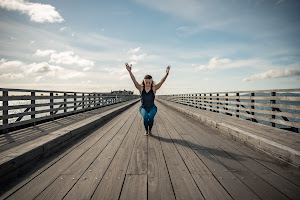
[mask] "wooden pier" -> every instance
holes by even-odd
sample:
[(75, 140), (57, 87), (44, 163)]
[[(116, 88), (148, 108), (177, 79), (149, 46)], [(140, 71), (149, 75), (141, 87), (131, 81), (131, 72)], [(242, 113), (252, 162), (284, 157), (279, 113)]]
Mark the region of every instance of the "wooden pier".
[[(154, 124), (152, 137), (143, 135), (144, 131), (141, 117), (138, 111), (139, 103), (134, 105), (111, 120), (106, 124), (83, 136), (79, 137), (66, 146), (55, 153), (45, 156), (29, 168), (22, 174), (8, 182), (1, 189), (1, 199), (131, 199), (216, 199), (300, 199), (300, 170), (283, 164), (270, 156), (233, 140), (220, 132), (161, 103), (156, 101), (158, 109)], [(42, 125), (37, 125), (38, 130), (43, 129)]]

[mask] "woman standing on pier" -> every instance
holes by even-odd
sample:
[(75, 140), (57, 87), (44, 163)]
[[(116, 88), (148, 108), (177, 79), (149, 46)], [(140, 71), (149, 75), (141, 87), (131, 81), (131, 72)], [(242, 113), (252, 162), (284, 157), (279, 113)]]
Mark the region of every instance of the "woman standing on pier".
[(151, 130), (153, 125), (154, 119), (155, 114), (156, 116), (157, 108), (154, 103), (155, 95), (156, 91), (160, 88), (166, 79), (168, 75), (170, 70), (170, 66), (168, 66), (166, 70), (166, 74), (161, 80), (158, 84), (154, 84), (153, 80), (151, 75), (146, 75), (143, 80), (141, 84), (138, 83), (135, 78), (131, 71), (132, 65), (128, 65), (128, 63), (125, 63), (125, 65), (135, 86), (139, 91), (140, 92), (142, 105), (140, 106), (139, 111), (142, 116), (144, 120), (145, 134), (146, 136), (149, 135), (151, 136)]

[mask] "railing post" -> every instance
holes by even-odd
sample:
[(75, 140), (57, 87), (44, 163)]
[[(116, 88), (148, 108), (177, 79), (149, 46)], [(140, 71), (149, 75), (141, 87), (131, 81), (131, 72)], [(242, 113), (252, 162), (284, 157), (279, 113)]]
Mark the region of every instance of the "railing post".
[(102, 101), (101, 98), (102, 95), (100, 94), (98, 94), (98, 106), (101, 106), (102, 103), (100, 102)]
[(77, 109), (76, 107), (77, 103), (76, 100), (77, 102), (77, 93), (74, 93), (74, 111), (78, 110)]
[[(213, 111), (212, 106), (212, 105), (210, 105), (210, 111)], [(210, 98), (210, 102), (210, 104), (213, 104), (212, 103), (212, 98)], [(210, 97), (212, 96), (211, 92), (210, 94)]]
[[(276, 100), (272, 100), (272, 98), (270, 101), (271, 107), (271, 111), (275, 111), (276, 109), (273, 107), (272, 106), (274, 104), (276, 104)], [(276, 96), (276, 92), (271, 92), (271, 99), (273, 96)], [(271, 122), (271, 126), (274, 127), (276, 126), (275, 123)], [(275, 115), (271, 115), (271, 119), (275, 119)]]
[(179, 101), (177, 103), (181, 104), (185, 104), (183, 103), (184, 99), (183, 94), (179, 94), (178, 97), (177, 101)]
[(86, 108), (85, 107), (84, 103), (85, 104), (84, 100), (85, 98), (85, 93), (82, 93), (82, 109)]
[(206, 98), (206, 94), (204, 94), (203, 105), (203, 109), (206, 110), (206, 100), (205, 102)]
[(100, 106), (99, 105), (99, 94), (98, 93), (94, 95), (96, 95), (95, 99), (96, 97), (95, 102), (96, 107)]
[(67, 111), (67, 93), (64, 93), (64, 113), (68, 112)]
[(54, 105), (53, 92), (51, 92), (50, 95), (50, 115), (52, 116), (52, 120), (54, 120), (54, 111), (53, 113)]
[(35, 114), (35, 101), (36, 97), (35, 96), (35, 92), (31, 92), (31, 112), (33, 112), (33, 114), (31, 114), (31, 119), (33, 119), (34, 125), (35, 126), (36, 125)]
[[(217, 98), (217, 109), (217, 113), (219, 113), (219, 106), (218, 105), (220, 104), (219, 99), (220, 98)], [(217, 93), (217, 97), (218, 97), (219, 97), (219, 93)]]
[(198, 99), (201, 99), (201, 94), (197, 94), (197, 104), (198, 108), (202, 109), (201, 108), (201, 101)]
[[(239, 111), (239, 106), (241, 105), (237, 104), (236, 105), (237, 109), (236, 110), (236, 117), (239, 118), (239, 113), (238, 115)], [(239, 102), (239, 98), (237, 97), (239, 97), (239, 93), (236, 93), (237, 98), (236, 101)]]
[(194, 94), (190, 94), (192, 95), (192, 107), (196, 107), (195, 106), (194, 103), (195, 105), (194, 98)]
[(8, 129), (5, 127), (7, 127), (8, 123), (8, 90), (3, 90), (3, 126), (5, 129), (3, 131), (4, 133), (8, 133)]
[[(252, 112), (251, 113), (252, 117), (253, 116), (256, 114), (252, 111), (256, 108), (255, 107), (253, 104), (251, 107)], [(251, 98), (251, 103), (254, 104), (255, 102), (255, 100)], [(255, 93), (251, 93), (251, 97), (254, 97), (255, 95)], [(254, 118), (253, 118), (250, 120), (254, 122), (257, 120)]]
[[(228, 107), (228, 103), (225, 103), (225, 107), (226, 105), (225, 109), (227, 112), (228, 108), (227, 105)], [(226, 93), (225, 96), (228, 96), (228, 93)], [(225, 99), (226, 102), (228, 102), (228, 99)], [(230, 114), (226, 112), (225, 112), (226, 115)]]
[(101, 94), (101, 98), (100, 103), (102, 107), (104, 105), (103, 100), (103, 94)]
[(202, 110), (202, 94), (199, 94), (199, 98), (197, 98), (201, 100), (198, 100), (200, 110), (201, 108)]

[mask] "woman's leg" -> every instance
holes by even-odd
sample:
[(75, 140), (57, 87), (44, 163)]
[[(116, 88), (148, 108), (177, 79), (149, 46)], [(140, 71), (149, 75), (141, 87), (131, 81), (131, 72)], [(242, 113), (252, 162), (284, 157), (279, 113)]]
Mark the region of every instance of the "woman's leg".
[(147, 111), (144, 107), (140, 106), (139, 111), (143, 118), (144, 124), (144, 125), (146, 132), (148, 132), (149, 120), (149, 115)]
[(149, 131), (151, 131), (154, 121), (154, 118), (157, 112), (157, 107), (154, 105), (149, 112)]

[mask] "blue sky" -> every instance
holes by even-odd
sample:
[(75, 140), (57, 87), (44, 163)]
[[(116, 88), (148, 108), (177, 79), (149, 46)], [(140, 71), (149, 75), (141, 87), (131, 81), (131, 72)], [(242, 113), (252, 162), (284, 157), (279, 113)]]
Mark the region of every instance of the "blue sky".
[(164, 76), (166, 67), (171, 64), (170, 76), (157, 94), (235, 91), (270, 89), (300, 88), (300, 13), (300, 2), (296, 0), (213, 0), (209, 1), (203, 0), (91, 0), (87, 1), (71, 0), (0, 0), (0, 87), (72, 91), (101, 92), (109, 92), (113, 90), (133, 90), (137, 93), (125, 67), (124, 62), (133, 63), (133, 71), (139, 83), (146, 74), (151, 74), (157, 83)]

